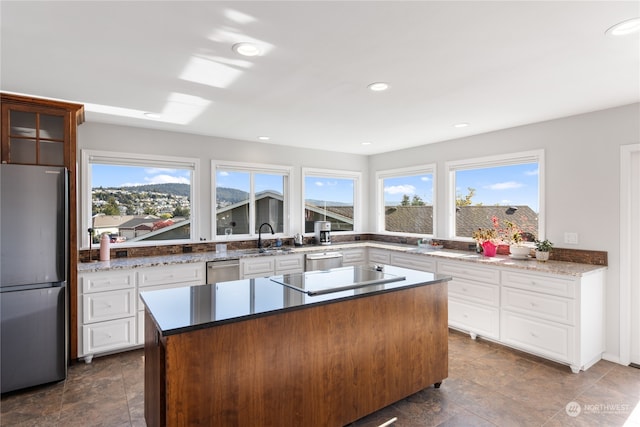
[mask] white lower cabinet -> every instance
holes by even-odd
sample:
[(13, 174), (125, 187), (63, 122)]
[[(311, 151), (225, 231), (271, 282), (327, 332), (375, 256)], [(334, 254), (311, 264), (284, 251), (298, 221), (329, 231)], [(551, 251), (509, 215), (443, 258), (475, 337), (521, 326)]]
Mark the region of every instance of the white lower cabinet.
[(502, 274), (501, 341), (508, 345), (563, 363), (569, 364), (574, 373), (587, 369), (599, 360), (604, 350), (604, 271), (600, 270), (581, 277), (563, 276), (504, 270)]
[(267, 277), (275, 274), (275, 256), (258, 256), (260, 257), (240, 258), (240, 279), (246, 279), (262, 277)]
[(467, 332), (474, 338), (479, 335), (526, 352), (569, 365), (574, 373), (587, 369), (600, 359), (604, 350), (604, 270), (599, 270), (580, 277), (541, 273), (533, 271), (477, 265), (469, 262), (449, 260), (438, 262), (438, 272), (454, 277), (449, 283), (449, 327)]
[(132, 270), (114, 270), (79, 274), (78, 279), (79, 288), (78, 297), (78, 357), (84, 357), (86, 362), (90, 362), (95, 353), (108, 352), (136, 345), (136, 290), (135, 275)]
[(438, 273), (452, 276), (453, 280), (449, 281), (449, 325), (454, 328), (468, 332), (474, 340), (478, 335), (497, 340), (500, 338), (500, 272), (494, 268), (471, 265), (453, 261), (449, 262), (439, 261), (438, 266)]
[(136, 317), (129, 317), (121, 319), (107, 321), (85, 325), (82, 328), (83, 333), (82, 338), (82, 352), (86, 362), (90, 362), (95, 354), (104, 353), (131, 347), (135, 345), (135, 340), (136, 330), (135, 326), (136, 322)]
[(368, 248), (368, 259), (369, 263), (374, 264), (390, 264), (390, 251), (386, 249), (374, 248)]
[(150, 267), (136, 269), (137, 285), (137, 333), (136, 344), (140, 345), (144, 345), (144, 304), (139, 296), (141, 292), (206, 284), (206, 263), (197, 263), (175, 264), (166, 266)]
[(244, 258), (240, 258), (240, 279), (246, 279), (272, 276), (276, 274), (293, 273), (300, 273), (304, 271), (304, 254), (273, 255)]
[(343, 255), (343, 266), (361, 266), (367, 264), (367, 248), (354, 248), (356, 249), (351, 249), (339, 250)]
[(79, 287), (78, 300), (78, 357), (90, 363), (94, 355), (105, 354), (137, 347), (144, 343), (144, 327), (143, 304), (139, 297), (140, 291), (204, 284), (205, 280), (205, 263), (191, 263), (167, 266), (79, 273), (78, 278)]
[(436, 262), (433, 258), (426, 257), (420, 254), (407, 254), (392, 252), (391, 251), (389, 263), (395, 266), (430, 272), (436, 272)]

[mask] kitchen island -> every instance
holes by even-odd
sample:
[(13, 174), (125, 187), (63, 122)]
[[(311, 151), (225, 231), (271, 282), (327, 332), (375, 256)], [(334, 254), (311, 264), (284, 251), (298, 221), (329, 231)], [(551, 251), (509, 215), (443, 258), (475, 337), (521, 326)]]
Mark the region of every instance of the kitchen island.
[(439, 386), (448, 372), (447, 282), (450, 277), (385, 265), (381, 271), (372, 268), (354, 267), (244, 280), (142, 293), (145, 309), (145, 418), (149, 426), (313, 426), (343, 426), (432, 385)]

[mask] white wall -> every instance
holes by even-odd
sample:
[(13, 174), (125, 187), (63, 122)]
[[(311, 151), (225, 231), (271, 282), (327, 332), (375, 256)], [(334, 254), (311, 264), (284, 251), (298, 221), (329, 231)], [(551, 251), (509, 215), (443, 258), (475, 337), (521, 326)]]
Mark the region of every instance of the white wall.
[[(617, 362), (620, 356), (619, 323), (620, 259), (619, 249), (620, 209), (620, 180), (619, 176), (620, 146), (640, 142), (640, 103), (631, 105), (498, 131), (481, 135), (372, 156), (369, 160), (369, 200), (375, 200), (375, 173), (380, 170), (413, 166), (423, 163), (437, 163), (437, 200), (440, 204), (437, 209), (438, 216), (443, 219), (446, 214), (444, 203), (445, 191), (444, 163), (448, 161), (538, 149), (545, 149), (546, 183), (546, 237), (559, 247), (608, 251), (608, 264), (606, 291), (606, 358)], [(578, 233), (580, 242), (576, 245), (563, 244), (564, 235), (567, 231)], [(436, 231), (444, 237), (446, 232), (440, 223)], [(369, 222), (373, 230), (375, 218), (372, 210)]]
[[(137, 153), (200, 158), (200, 166), (201, 182), (199, 203), (201, 203), (199, 236), (211, 240), (211, 160), (237, 161), (275, 165), (294, 166), (294, 174), (292, 181), (292, 198), (293, 216), (290, 220), (292, 234), (303, 230), (301, 224), (302, 214), (300, 197), (302, 184), (301, 167), (332, 169), (350, 171), (359, 171), (363, 173), (363, 195), (367, 194), (367, 173), (368, 161), (366, 156), (347, 154), (335, 154), (327, 151), (295, 148), (266, 143), (242, 141), (208, 137), (197, 135), (90, 122), (86, 122), (78, 128), (78, 150), (88, 149), (128, 153)], [(80, 230), (86, 229), (88, 225), (79, 224)], [(80, 207), (83, 195), (79, 195), (78, 203)]]

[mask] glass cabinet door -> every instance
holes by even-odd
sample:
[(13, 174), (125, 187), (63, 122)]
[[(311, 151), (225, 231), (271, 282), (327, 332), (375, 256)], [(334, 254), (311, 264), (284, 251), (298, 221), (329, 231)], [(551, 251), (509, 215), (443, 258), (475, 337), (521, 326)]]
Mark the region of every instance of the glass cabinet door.
[(65, 131), (65, 116), (38, 112), (9, 109), (8, 114), (9, 133), (8, 137), (9, 163), (64, 166)]

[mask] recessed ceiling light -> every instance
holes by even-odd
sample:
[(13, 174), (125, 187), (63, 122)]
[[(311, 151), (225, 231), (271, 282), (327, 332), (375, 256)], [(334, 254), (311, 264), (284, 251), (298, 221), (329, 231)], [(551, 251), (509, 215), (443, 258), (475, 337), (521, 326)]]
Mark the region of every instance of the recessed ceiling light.
[(469, 123), (463, 122), (459, 123), (457, 123), (453, 125), (453, 127), (458, 128), (463, 128), (469, 126)]
[(389, 88), (389, 84), (385, 82), (375, 82), (368, 85), (368, 88), (372, 91), (378, 92), (379, 91), (384, 91), (388, 89)]
[(362, 142), (361, 145), (366, 146), (373, 144), (370, 142)]
[(252, 43), (246, 42), (240, 42), (242, 43), (237, 43), (232, 46), (232, 49), (237, 53), (241, 55), (251, 57), (260, 55), (261, 51), (258, 46)]
[(145, 111), (144, 116), (150, 119), (160, 119), (161, 117), (161, 115), (156, 113), (146, 112)]
[(258, 136), (258, 139), (262, 141), (266, 141), (270, 140), (270, 137), (268, 136)]
[(640, 16), (635, 18), (629, 19), (618, 23), (609, 28), (605, 32), (605, 34), (615, 36), (619, 36), (626, 35), (640, 31)]

